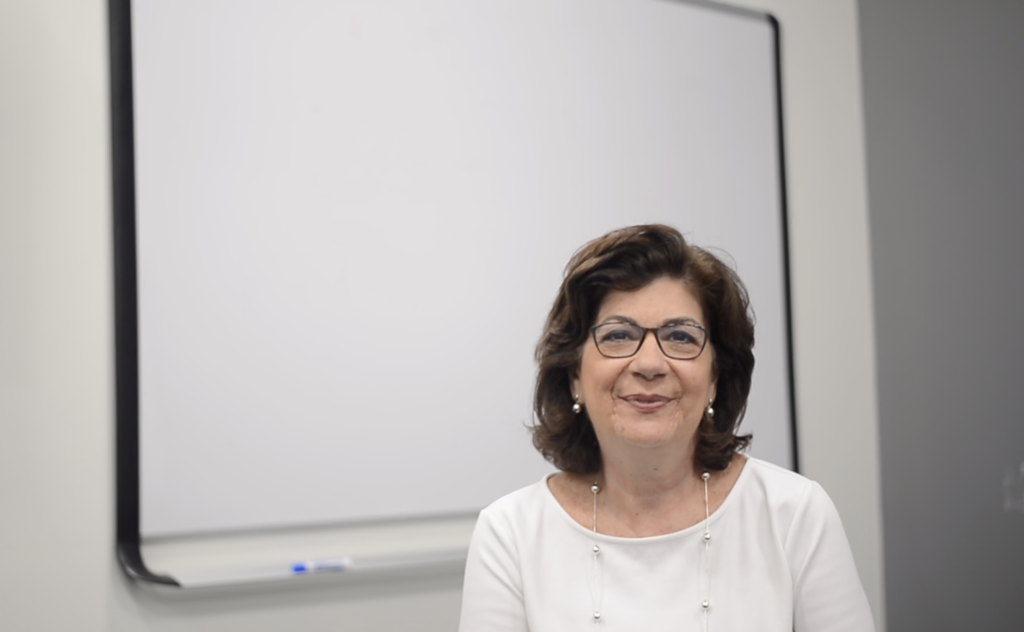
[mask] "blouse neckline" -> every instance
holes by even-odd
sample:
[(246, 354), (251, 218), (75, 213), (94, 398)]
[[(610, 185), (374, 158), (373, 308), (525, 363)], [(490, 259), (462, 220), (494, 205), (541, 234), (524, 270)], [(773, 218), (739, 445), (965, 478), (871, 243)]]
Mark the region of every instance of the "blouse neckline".
[[(605, 542), (621, 544), (642, 544), (666, 542), (678, 539), (684, 539), (695, 534), (704, 535), (704, 519), (691, 526), (675, 532), (653, 536), (629, 537), (608, 535), (593, 531), (576, 522), (555, 497), (549, 486), (549, 479), (558, 473), (550, 473), (544, 475), (540, 482), (546, 502), (551, 504), (558, 515), (580, 534)], [(727, 513), (735, 498), (750, 476), (748, 472), (757, 460), (747, 454), (746, 461), (732, 488), (720, 506), (710, 515), (709, 524), (714, 524), (721, 520)]]

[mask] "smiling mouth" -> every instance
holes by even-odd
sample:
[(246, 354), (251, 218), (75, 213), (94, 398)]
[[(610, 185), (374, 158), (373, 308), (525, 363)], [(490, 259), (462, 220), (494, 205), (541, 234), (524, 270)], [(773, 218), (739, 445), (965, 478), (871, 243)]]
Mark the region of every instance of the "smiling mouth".
[(662, 409), (670, 400), (670, 398), (657, 395), (635, 394), (622, 397), (622, 399), (628, 403), (634, 408), (642, 412), (652, 412)]

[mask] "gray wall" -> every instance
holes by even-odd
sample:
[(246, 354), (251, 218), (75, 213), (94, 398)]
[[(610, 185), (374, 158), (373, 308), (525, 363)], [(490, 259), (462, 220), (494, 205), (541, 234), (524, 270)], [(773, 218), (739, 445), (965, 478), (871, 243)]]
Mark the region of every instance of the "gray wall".
[(860, 11), (876, 318), (888, 629), (895, 632), (919, 630), (1024, 630), (1024, 511), (1004, 511), (1003, 476), (1024, 462), (1024, 420), (1020, 406), (1024, 383), (1024, 192), (1024, 4), (1013, 0), (860, 0)]

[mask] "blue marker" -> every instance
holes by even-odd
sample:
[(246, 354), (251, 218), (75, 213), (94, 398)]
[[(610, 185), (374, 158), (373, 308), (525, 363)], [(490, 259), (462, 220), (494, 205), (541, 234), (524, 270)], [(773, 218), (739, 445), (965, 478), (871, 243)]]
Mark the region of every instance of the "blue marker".
[(293, 574), (304, 574), (322, 572), (338, 572), (343, 571), (352, 566), (352, 558), (344, 557), (346, 558), (333, 558), (318, 560), (313, 560), (298, 562), (292, 565), (292, 570)]

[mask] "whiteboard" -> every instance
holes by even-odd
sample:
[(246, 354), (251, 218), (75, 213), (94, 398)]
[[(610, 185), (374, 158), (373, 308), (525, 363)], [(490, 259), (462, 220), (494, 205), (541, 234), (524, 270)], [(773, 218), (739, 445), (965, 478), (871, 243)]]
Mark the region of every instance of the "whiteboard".
[(148, 537), (471, 513), (552, 470), (531, 446), (533, 351), (568, 259), (579, 246), (613, 228), (640, 223), (665, 222), (734, 263), (748, 287), (757, 318), (756, 370), (744, 431), (754, 432), (753, 454), (787, 467), (794, 466), (784, 218), (774, 22), (766, 15), (667, 0), (289, 0), (134, 1), (132, 7), (135, 144), (140, 535)]

